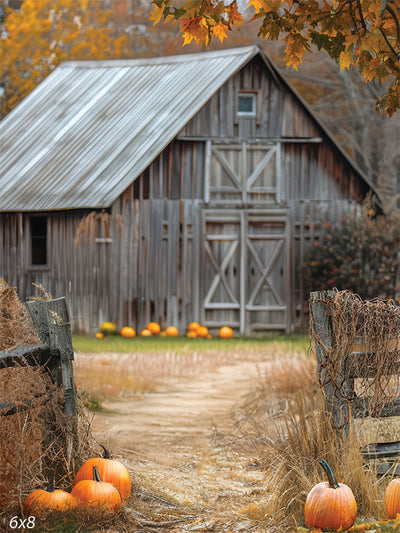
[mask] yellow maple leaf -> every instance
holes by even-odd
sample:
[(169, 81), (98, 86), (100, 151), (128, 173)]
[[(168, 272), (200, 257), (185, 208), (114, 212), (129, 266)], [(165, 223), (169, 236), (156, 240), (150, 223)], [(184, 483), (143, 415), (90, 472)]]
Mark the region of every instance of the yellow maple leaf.
[(153, 26), (157, 24), (160, 20), (163, 14), (164, 8), (164, 6), (160, 7), (153, 3), (154, 9), (150, 14), (150, 15), (149, 19), (153, 21)]
[(353, 47), (349, 46), (345, 51), (341, 52), (339, 60), (340, 68), (341, 69), (349, 69), (350, 65), (354, 65), (354, 60)]
[(221, 20), (219, 23), (214, 26), (213, 26), (212, 30), (214, 35), (219, 38), (220, 42), (222, 43), (224, 38), (228, 38), (227, 37), (226, 31), (227, 27)]

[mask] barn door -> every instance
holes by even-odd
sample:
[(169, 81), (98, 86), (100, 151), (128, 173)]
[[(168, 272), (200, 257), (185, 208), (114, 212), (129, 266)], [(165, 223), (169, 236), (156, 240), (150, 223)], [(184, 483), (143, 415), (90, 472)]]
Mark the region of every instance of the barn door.
[(208, 210), (204, 212), (203, 231), (203, 265), (202, 274), (203, 298), (201, 318), (205, 325), (216, 328), (224, 324), (236, 328), (242, 334), (250, 334), (255, 331), (280, 330), (290, 331), (290, 306), (289, 241), (287, 216), (283, 209), (276, 213), (257, 212), (250, 210), (231, 211), (221, 210)]
[(205, 197), (207, 203), (224, 204), (251, 204), (255, 205), (266, 204), (280, 204), (280, 143), (268, 145), (252, 144), (245, 142), (234, 144), (219, 144), (208, 141), (206, 150), (207, 168)]

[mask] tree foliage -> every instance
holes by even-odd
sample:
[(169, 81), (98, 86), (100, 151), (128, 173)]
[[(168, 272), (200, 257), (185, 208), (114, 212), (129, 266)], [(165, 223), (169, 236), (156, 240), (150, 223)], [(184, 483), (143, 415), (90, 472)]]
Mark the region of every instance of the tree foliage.
[(265, 39), (282, 40), (286, 43), (285, 57), (287, 66), (292, 66), (296, 69), (303, 59), (304, 53), (311, 50), (312, 44), (324, 50), (344, 69), (354, 65), (359, 71), (367, 82), (374, 80), (389, 83), (385, 94), (377, 100), (376, 109), (391, 116), (400, 106), (400, 11), (398, 0), (243, 0), (188, 0), (184, 3), (180, 0), (153, 0), (154, 9), (150, 17), (156, 25), (161, 19), (179, 22), (185, 45), (193, 40), (198, 44), (208, 44), (213, 36), (219, 38), (221, 42), (227, 37), (227, 32), (240, 27), (245, 23), (255, 19), (260, 19), (259, 36)]
[(110, 24), (111, 12), (103, 9), (97, 0), (24, 0), (20, 11), (7, 10), (3, 33), (0, 37), (0, 79), (5, 87), (5, 96), (3, 100), (2, 114), (4, 115), (12, 109), (40, 83), (61, 62), (67, 60), (96, 60), (129, 57), (133, 55), (126, 35), (117, 36), (112, 24)]

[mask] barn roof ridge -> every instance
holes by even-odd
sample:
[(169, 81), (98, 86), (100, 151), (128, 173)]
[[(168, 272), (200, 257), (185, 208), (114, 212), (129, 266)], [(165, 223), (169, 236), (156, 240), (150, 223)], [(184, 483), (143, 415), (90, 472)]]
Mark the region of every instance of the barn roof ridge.
[(245, 45), (232, 48), (218, 50), (161, 56), (140, 57), (136, 58), (122, 59), (94, 60), (70, 60), (62, 62), (57, 68), (63, 68), (73, 66), (77, 68), (96, 68), (132, 66), (147, 66), (165, 64), (187, 63), (194, 60), (199, 61), (207, 61), (215, 57), (226, 57), (237, 56), (253, 52), (255, 56), (262, 49), (257, 45)]

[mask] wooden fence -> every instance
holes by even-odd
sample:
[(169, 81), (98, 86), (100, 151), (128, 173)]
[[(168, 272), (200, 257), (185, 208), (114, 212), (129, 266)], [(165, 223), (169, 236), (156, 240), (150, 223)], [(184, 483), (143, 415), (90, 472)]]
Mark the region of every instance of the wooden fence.
[[(76, 437), (73, 429), (76, 424), (75, 386), (73, 376), (72, 362), (74, 358), (70, 324), (65, 297), (47, 301), (32, 300), (26, 304), (38, 333), (40, 344), (28, 346), (21, 346), (9, 351), (0, 351), (0, 371), (5, 368), (23, 364), (42, 367), (50, 375), (52, 383), (62, 387), (64, 403), (63, 407), (65, 415), (68, 417), (69, 429), (67, 440), (64, 444), (67, 450), (68, 456), (72, 454)], [(8, 416), (29, 409), (32, 399), (26, 399), (17, 403), (11, 402), (0, 402), (0, 416)], [(55, 438), (53, 422), (48, 416), (44, 416), (43, 449)]]
[[(310, 293), (310, 309), (315, 345), (318, 373), (323, 390), (327, 409), (332, 415), (333, 422), (335, 427), (344, 430), (344, 434), (348, 435), (351, 419), (368, 418), (383, 418), (400, 416), (400, 393), (379, 411), (379, 415), (374, 414), (370, 409), (370, 403), (369, 398), (357, 395), (355, 388), (355, 379), (360, 378), (373, 378), (376, 367), (375, 362), (376, 352), (365, 351), (365, 346), (360, 343), (358, 348), (356, 343), (342, 361), (337, 373), (336, 383), (327, 375), (328, 359), (335, 356), (335, 346), (336, 338), (334, 309), (332, 304), (335, 297), (335, 291), (326, 290)], [(390, 471), (400, 476), (400, 440), (391, 442), (370, 443), (363, 448), (362, 453), (365, 460), (378, 460), (377, 472), (382, 475)], [(399, 353), (399, 361), (388, 373), (394, 372), (400, 374), (400, 351)]]

